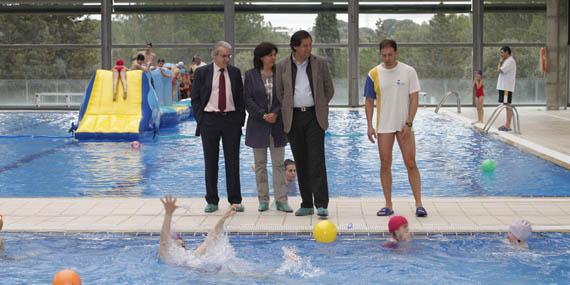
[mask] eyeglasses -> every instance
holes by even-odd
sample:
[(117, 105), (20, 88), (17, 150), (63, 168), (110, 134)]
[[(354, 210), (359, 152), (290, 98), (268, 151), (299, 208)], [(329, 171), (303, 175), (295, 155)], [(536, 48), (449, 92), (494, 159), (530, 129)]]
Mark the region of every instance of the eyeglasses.
[(222, 55), (218, 54), (220, 57), (230, 59), (232, 58), (232, 55), (231, 54), (227, 55)]

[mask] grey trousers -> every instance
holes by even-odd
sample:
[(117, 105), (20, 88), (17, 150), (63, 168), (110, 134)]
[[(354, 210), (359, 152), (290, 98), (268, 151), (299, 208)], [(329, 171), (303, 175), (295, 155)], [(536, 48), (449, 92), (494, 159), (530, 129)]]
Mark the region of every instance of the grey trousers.
[[(275, 200), (279, 202), (287, 202), (287, 197), (284, 168), (284, 159), (285, 147), (275, 147), (272, 136), (270, 135), (269, 147), (271, 156), (272, 168), (272, 175), (274, 194)], [(253, 150), (254, 154), (256, 181), (258, 196), (260, 202), (269, 202), (270, 199), (269, 194), (269, 189), (267, 169), (267, 148), (254, 148)]]

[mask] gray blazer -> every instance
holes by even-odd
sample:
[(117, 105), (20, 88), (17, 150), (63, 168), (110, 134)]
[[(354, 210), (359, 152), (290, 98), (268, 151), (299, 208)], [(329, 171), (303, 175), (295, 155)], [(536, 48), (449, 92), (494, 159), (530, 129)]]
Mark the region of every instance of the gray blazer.
[[(269, 136), (272, 135), (276, 147), (284, 147), (287, 143), (286, 136), (283, 130), (283, 125), (281, 117), (281, 105), (275, 94), (275, 72), (274, 74), (273, 97), (271, 108), (269, 110), (265, 86), (259, 69), (254, 68), (249, 70), (245, 73), (244, 90), (246, 109), (249, 115), (247, 122), (245, 144), (250, 147), (255, 148), (265, 148), (269, 147)], [(263, 120), (263, 115), (270, 112), (278, 115), (276, 124), (271, 124)]]
[[(315, 105), (315, 109), (317, 121), (320, 127), (325, 131), (328, 127), (328, 122), (329, 104), (334, 94), (334, 89), (329, 67), (327, 60), (319, 56), (311, 55), (309, 58), (309, 66), (307, 69), (311, 85)], [(277, 97), (281, 103), (282, 109), (281, 109), (283, 120), (284, 130), (287, 134), (291, 129), (293, 116), (294, 76), (293, 72), (291, 55), (276, 64), (276, 79), (275, 84)]]

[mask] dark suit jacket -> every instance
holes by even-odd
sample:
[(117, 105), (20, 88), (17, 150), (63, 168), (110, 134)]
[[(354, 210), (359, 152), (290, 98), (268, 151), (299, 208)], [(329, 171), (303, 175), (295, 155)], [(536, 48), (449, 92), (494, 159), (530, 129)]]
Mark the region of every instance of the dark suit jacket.
[[(249, 70), (245, 73), (244, 92), (246, 108), (249, 114), (247, 122), (246, 135), (245, 144), (253, 148), (265, 148), (269, 147), (269, 135), (273, 136), (275, 147), (283, 147), (287, 144), (286, 136), (283, 130), (283, 126), (281, 116), (281, 105), (275, 94), (276, 87), (273, 83), (273, 98), (271, 108), (268, 108), (268, 100), (264, 83), (259, 69), (254, 68)], [(271, 124), (262, 119), (265, 113), (276, 113), (278, 116), (276, 124)], [(275, 72), (273, 79), (275, 83)]]
[[(309, 66), (307, 69), (312, 91), (315, 104), (315, 111), (318, 124), (325, 131), (328, 127), (328, 122), (329, 104), (334, 94), (334, 88), (327, 60), (319, 56), (311, 55), (309, 58)], [(295, 83), (296, 72), (293, 71), (291, 55), (286, 57), (276, 65), (276, 79), (275, 83), (276, 89), (276, 94), (280, 101), (282, 107), (281, 111), (283, 119), (284, 131), (288, 134), (292, 126)]]
[[(207, 65), (197, 69), (194, 75), (194, 79), (192, 89), (190, 94), (193, 113), (197, 123), (196, 130), (196, 136), (200, 136), (201, 126), (201, 121), (204, 109), (208, 103), (212, 91), (213, 69), (213, 63)], [(233, 66), (228, 66), (227, 69), (230, 80), (234, 104), (240, 119), (240, 126), (243, 126), (245, 121), (245, 105), (243, 93), (243, 85), (241, 73), (239, 69)]]

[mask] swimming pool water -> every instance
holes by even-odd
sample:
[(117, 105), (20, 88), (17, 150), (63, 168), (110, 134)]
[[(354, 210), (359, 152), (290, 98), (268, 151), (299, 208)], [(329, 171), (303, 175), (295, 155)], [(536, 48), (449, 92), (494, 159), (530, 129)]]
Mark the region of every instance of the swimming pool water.
[[(173, 129), (162, 131), (157, 141), (145, 140), (141, 152), (131, 151), (128, 142), (78, 142), (68, 137), (69, 124), (77, 119), (77, 112), (1, 112), (0, 120), (0, 197), (129, 196), (157, 197), (167, 193), (185, 197), (201, 197), (205, 195), (202, 146), (200, 138), (193, 136), (196, 122), (188, 121)], [(468, 128), (448, 117), (425, 110), (419, 110), (414, 126), (417, 146), (417, 162), (421, 175), (423, 196), (431, 197), (500, 196), (570, 196), (570, 171)], [(378, 147), (366, 138), (366, 122), (363, 110), (332, 109), (330, 116), (330, 126), (326, 138), (326, 155), (330, 197), (347, 196), (380, 196)], [(240, 161), (242, 196), (256, 197), (252, 150), (242, 141)], [(393, 196), (412, 196), (397, 143), (394, 147), (393, 178)], [(481, 162), (488, 158), (496, 160), (497, 168), (493, 174), (483, 174), (480, 169)], [(225, 196), (225, 173), (221, 157), (219, 187), (221, 196)], [(286, 158), (292, 157), (289, 147), (286, 147)]]
[[(417, 237), (408, 251), (395, 251), (381, 247), (386, 238), (376, 237), (343, 237), (331, 244), (319, 244), (307, 237), (283, 236), (229, 236), (235, 253), (225, 260), (203, 264), (201, 268), (167, 265), (157, 260), (158, 237), (126, 235), (84, 234), (69, 235), (25, 234), (2, 234), (7, 249), (0, 257), (0, 278), (2, 284), (49, 284), (54, 273), (64, 268), (71, 268), (80, 274), (84, 284), (567, 284), (570, 279), (570, 234), (535, 234), (529, 242), (529, 251), (521, 251), (503, 242), (503, 236), (480, 234), (472, 236), (443, 236)], [(299, 263), (283, 262), (282, 247), (296, 247), (301, 259)], [(184, 237), (188, 248), (194, 248), (202, 241), (203, 237)]]

